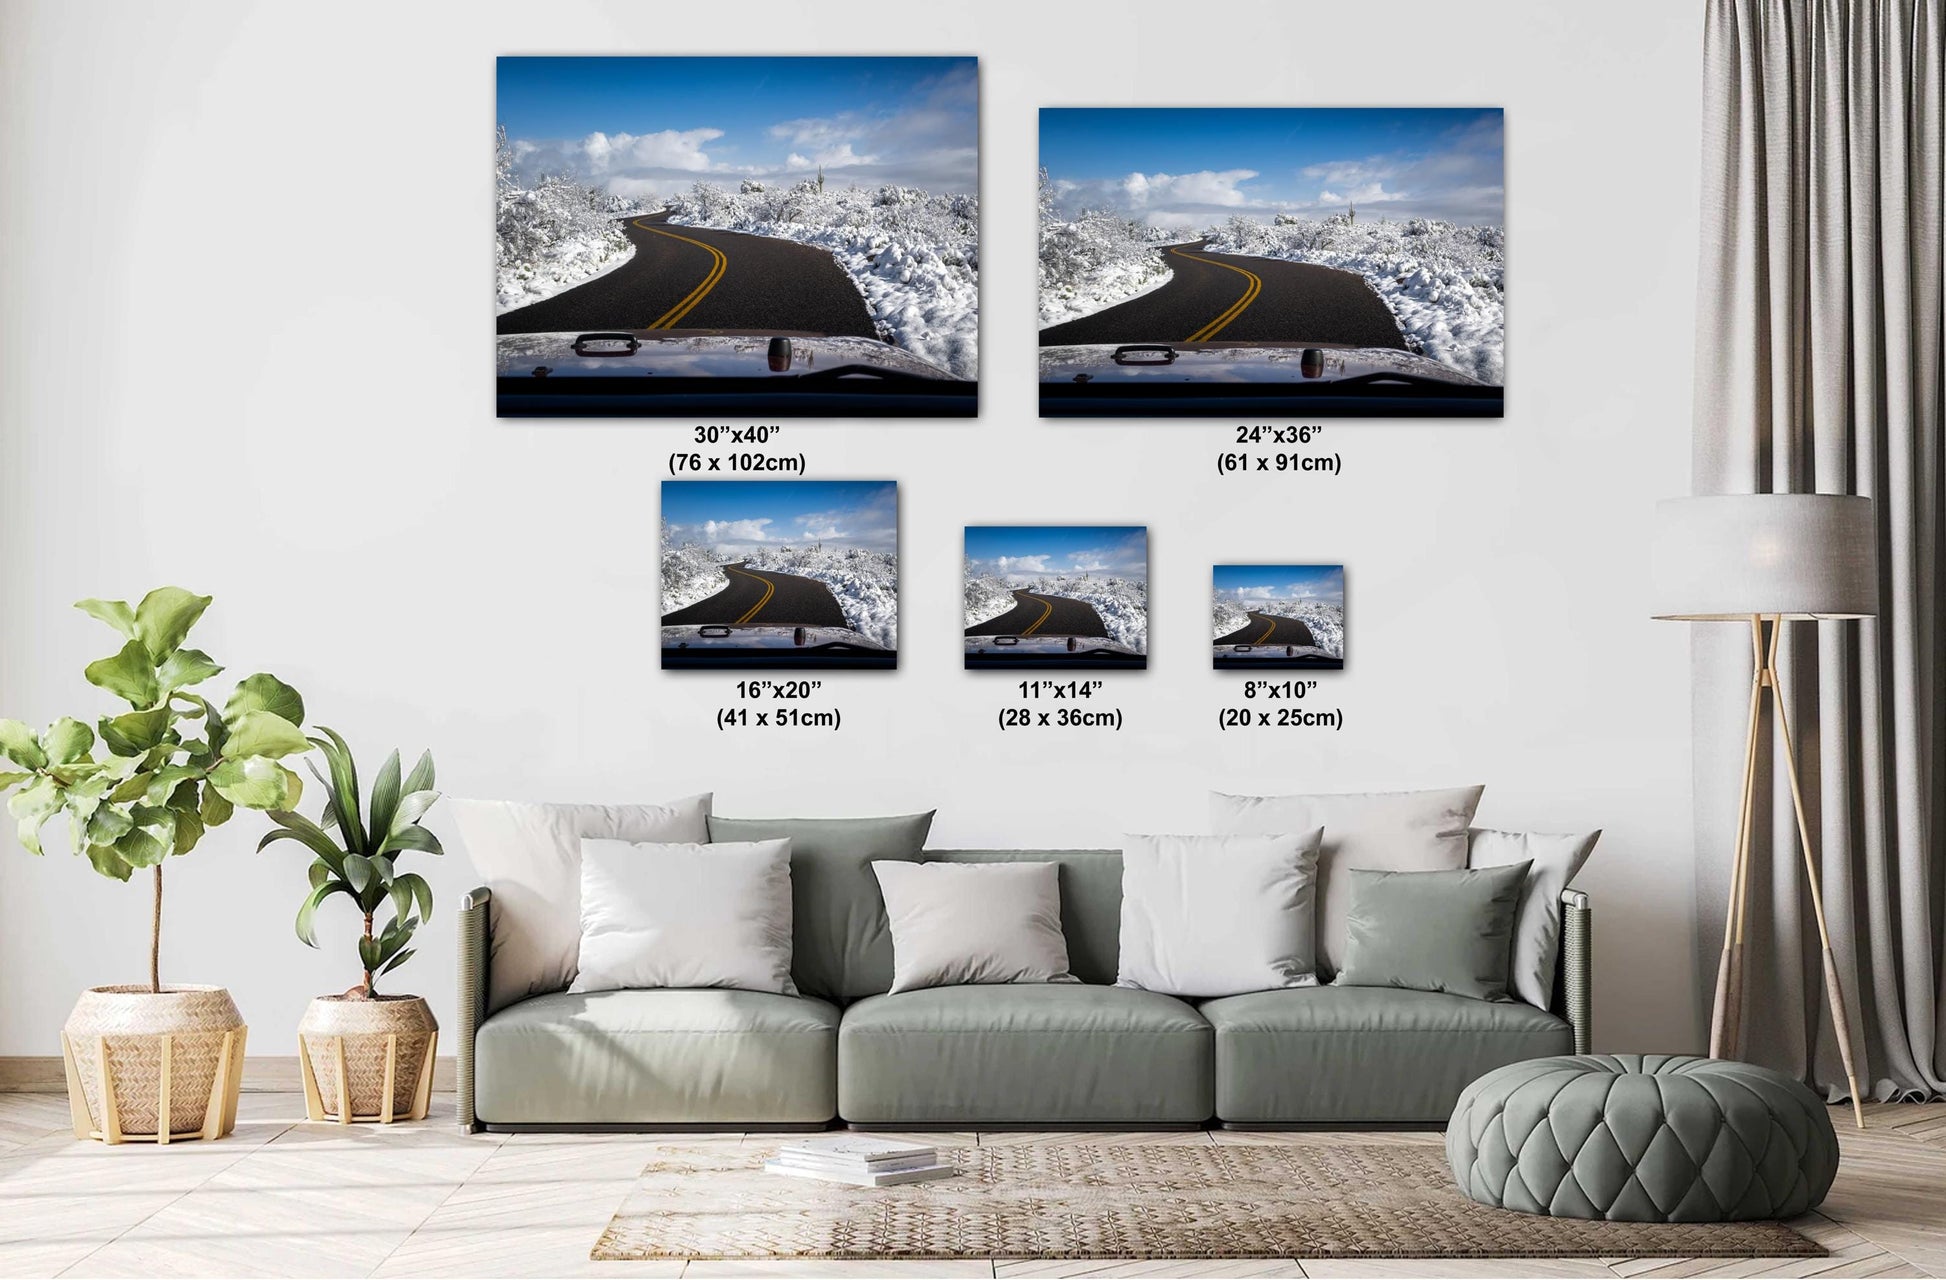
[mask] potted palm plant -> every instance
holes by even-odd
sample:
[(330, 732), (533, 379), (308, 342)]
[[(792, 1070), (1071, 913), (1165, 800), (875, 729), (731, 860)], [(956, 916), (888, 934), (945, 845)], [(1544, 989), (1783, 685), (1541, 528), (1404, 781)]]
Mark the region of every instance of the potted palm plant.
[(311, 741), (328, 763), (328, 777), (312, 766), (327, 795), (321, 821), (312, 821), (291, 810), (270, 814), (277, 827), (259, 842), (259, 851), (279, 841), (295, 841), (311, 853), (310, 888), (296, 916), (296, 934), (307, 946), (318, 947), (314, 924), (318, 910), (333, 897), (349, 897), (363, 920), (357, 950), (363, 977), (345, 993), (315, 997), (299, 1025), (300, 1061), (310, 1119), (342, 1123), (424, 1118), (429, 1103), (438, 1023), (423, 997), (378, 992), (377, 981), (413, 956), (412, 937), (434, 908), (430, 885), (420, 874), (397, 869), (397, 858), (407, 852), (444, 853), (436, 836), (419, 823), (436, 801), (434, 762), (428, 751), (403, 778), (399, 751), (392, 751), (373, 782), (368, 805), (361, 800), (356, 763), (343, 737), (325, 726)]
[(238, 809), (281, 810), (297, 804), (303, 784), (282, 761), (312, 748), (301, 730), (304, 703), (294, 689), (265, 672), (242, 679), (222, 705), (196, 690), (224, 669), (185, 640), (212, 600), (175, 586), (150, 591), (138, 604), (90, 599), (75, 606), (123, 635), (122, 649), (85, 667), (86, 680), (129, 704), (129, 710), (87, 722), (64, 716), (39, 733), (19, 720), (0, 720), (0, 784), (23, 846), (40, 856), (44, 826), (65, 812), (70, 846), (103, 875), (122, 882), (145, 870), (153, 888), (148, 982), (86, 990), (63, 1028), (63, 1052), (75, 1136), (113, 1142), (225, 1137), (234, 1127), (247, 1028), (225, 988), (162, 983), (161, 938), (164, 867), (169, 858), (186, 854)]

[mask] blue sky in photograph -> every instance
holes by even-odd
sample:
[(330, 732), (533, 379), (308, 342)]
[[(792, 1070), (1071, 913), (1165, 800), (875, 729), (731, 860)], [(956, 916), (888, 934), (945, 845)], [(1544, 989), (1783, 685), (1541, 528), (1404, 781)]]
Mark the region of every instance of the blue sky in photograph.
[(675, 546), (687, 541), (709, 546), (721, 554), (746, 553), (757, 547), (820, 543), (826, 547), (851, 547), (890, 552), (897, 550), (897, 485), (891, 481), (740, 481), (663, 480), (661, 517)]
[(977, 191), (977, 60), (972, 58), (794, 57), (501, 57), (497, 74), (497, 119), (509, 136), (522, 177), (561, 172), (630, 199), (649, 199), (706, 180), (734, 188), (746, 177), (771, 183), (815, 176), (821, 166), (828, 182), (873, 186), (894, 183), (947, 192)]
[(1503, 112), (1496, 108), (1043, 108), (1040, 113), (1040, 164), (1047, 169), (1063, 213), (1103, 207), (1158, 226), (1195, 226), (1236, 214), (1267, 219), (1279, 212), (1319, 218), (1355, 205), (1363, 215), (1385, 217), (1425, 216), (1466, 224), (1502, 223), (1504, 215)]
[(1213, 589), (1217, 598), (1244, 601), (1306, 600), (1342, 606), (1344, 602), (1344, 569), (1337, 565), (1216, 565), (1213, 571)]
[(977, 571), (1004, 576), (1031, 577), (1047, 574), (1096, 572), (1129, 578), (1147, 578), (1147, 536), (1145, 526), (967, 526), (965, 533), (965, 553)]

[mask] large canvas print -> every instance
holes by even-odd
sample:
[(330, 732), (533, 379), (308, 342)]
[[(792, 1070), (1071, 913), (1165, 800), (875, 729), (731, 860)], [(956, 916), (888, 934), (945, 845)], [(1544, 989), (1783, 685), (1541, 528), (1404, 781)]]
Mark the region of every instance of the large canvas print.
[(1212, 596), (1213, 665), (1217, 668), (1257, 670), (1287, 668), (1338, 670), (1345, 666), (1345, 577), (1343, 565), (1225, 565), (1214, 566)]
[(662, 483), (661, 544), (661, 650), (664, 669), (750, 667), (783, 669), (834, 668), (893, 669), (897, 664), (898, 600), (897, 484), (890, 481), (717, 481), (667, 480)]
[(1462, 108), (1063, 108), (1042, 110), (1039, 268), (1041, 405), (1043, 416), (1292, 418), (1501, 416), (1505, 375), (1504, 169), (1501, 110)]
[(964, 601), (964, 662), (967, 669), (1146, 669), (1148, 644), (1148, 556), (1145, 526), (968, 526), (965, 532)]
[(531, 57), (498, 59), (496, 148), (496, 388), (500, 416), (970, 416), (978, 411), (978, 62), (952, 57)]

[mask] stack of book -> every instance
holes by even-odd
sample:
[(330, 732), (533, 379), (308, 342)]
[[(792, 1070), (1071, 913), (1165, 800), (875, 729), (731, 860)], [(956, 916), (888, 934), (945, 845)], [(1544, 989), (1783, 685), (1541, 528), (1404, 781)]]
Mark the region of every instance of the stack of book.
[(770, 1173), (839, 1182), (864, 1187), (879, 1187), (931, 1180), (955, 1175), (955, 1165), (941, 1161), (937, 1148), (916, 1143), (857, 1135), (839, 1135), (810, 1139), (782, 1148), (775, 1157), (765, 1162), (765, 1171)]

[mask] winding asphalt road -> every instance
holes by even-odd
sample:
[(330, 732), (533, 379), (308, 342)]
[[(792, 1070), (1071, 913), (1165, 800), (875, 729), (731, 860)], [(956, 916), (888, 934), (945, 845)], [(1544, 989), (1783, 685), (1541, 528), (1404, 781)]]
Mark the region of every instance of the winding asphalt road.
[(623, 220), (622, 231), (635, 244), (635, 256), (617, 268), (555, 296), (499, 315), (496, 330), (501, 334), (653, 329), (789, 331), (876, 338), (876, 326), (856, 286), (827, 250), (771, 237), (668, 224), (668, 213), (662, 212)]
[(1159, 288), (1105, 310), (1040, 330), (1041, 346), (1063, 345), (1211, 342), (1315, 343), (1405, 350), (1407, 343), (1386, 305), (1358, 274), (1320, 266), (1204, 251), (1207, 240), (1161, 248), (1174, 275)]
[(1213, 641), (1218, 645), (1279, 645), (1316, 646), (1316, 640), (1306, 624), (1298, 619), (1249, 611), (1250, 624)]
[(847, 628), (849, 624), (828, 586), (810, 577), (747, 568), (747, 561), (723, 566), (730, 584), (717, 594), (662, 617), (662, 626), (702, 625), (799, 626)]
[(1035, 594), (1022, 589), (1013, 589), (1016, 606), (1006, 613), (965, 629), (968, 636), (996, 635), (1017, 636), (1045, 635), (1109, 638), (1109, 634), (1100, 616), (1092, 606), (1082, 601), (1065, 597)]

